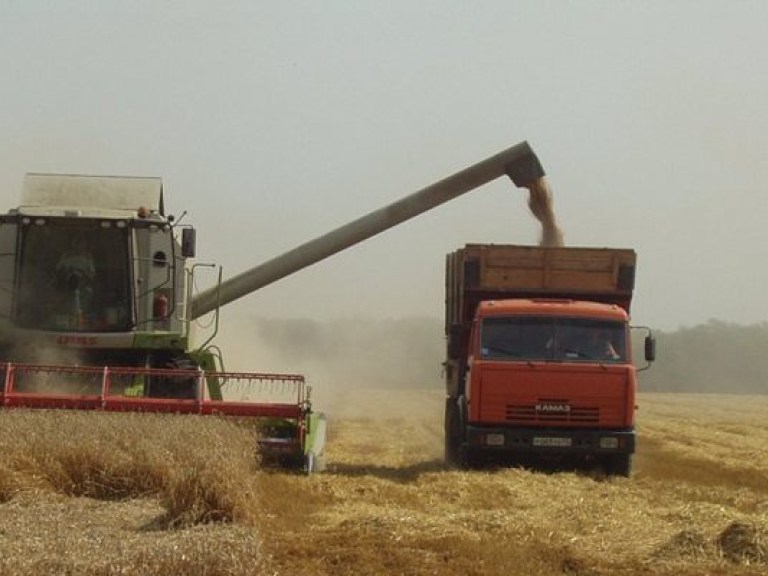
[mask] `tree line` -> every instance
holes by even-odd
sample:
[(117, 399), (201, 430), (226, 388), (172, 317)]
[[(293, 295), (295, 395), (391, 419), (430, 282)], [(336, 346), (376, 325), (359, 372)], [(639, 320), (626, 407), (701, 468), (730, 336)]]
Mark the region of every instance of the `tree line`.
[[(768, 323), (764, 322), (747, 326), (716, 320), (711, 320), (706, 323), (691, 327), (684, 327), (672, 332), (656, 332), (657, 346), (657, 360), (649, 370), (641, 372), (639, 386), (641, 391), (654, 391), (759, 394), (768, 393)], [(642, 359), (641, 337), (635, 343), (635, 358)]]

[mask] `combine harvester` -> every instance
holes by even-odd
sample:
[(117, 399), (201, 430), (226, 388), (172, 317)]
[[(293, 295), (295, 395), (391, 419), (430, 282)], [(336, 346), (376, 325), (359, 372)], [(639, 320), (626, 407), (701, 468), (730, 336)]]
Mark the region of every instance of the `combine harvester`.
[[(259, 424), (258, 442), (263, 456), (310, 471), (324, 468), (326, 417), (313, 411), (304, 377), (296, 374), (237, 373), (224, 371), (217, 349), (208, 341), (193, 347), (190, 329), (195, 318), (215, 312), (222, 306), (508, 173), (517, 186), (534, 187), (541, 174), (540, 162), (525, 141), (222, 283), (200, 294), (193, 295), (195, 243), (195, 229), (165, 214), (162, 183), (159, 178), (32, 174), (25, 177), (20, 206), (0, 217), (0, 358), (3, 381), (0, 400), (3, 407), (148, 412), (230, 416), (255, 419)], [(233, 389), (256, 401), (227, 400)]]

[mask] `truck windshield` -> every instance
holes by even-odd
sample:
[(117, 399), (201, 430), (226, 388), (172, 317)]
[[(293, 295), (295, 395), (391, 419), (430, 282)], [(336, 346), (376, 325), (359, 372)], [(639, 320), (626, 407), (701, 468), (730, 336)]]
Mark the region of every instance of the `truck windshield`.
[(626, 331), (624, 322), (581, 318), (525, 317), (496, 317), (483, 319), (481, 330), (481, 357), (485, 359), (579, 362), (610, 362), (621, 363), (627, 361)]
[(128, 232), (127, 228), (118, 228), (113, 223), (90, 220), (51, 219), (39, 219), (23, 226), (21, 234), (17, 297), (15, 305), (15, 318), (18, 325), (28, 328), (63, 331), (125, 331), (131, 326)]

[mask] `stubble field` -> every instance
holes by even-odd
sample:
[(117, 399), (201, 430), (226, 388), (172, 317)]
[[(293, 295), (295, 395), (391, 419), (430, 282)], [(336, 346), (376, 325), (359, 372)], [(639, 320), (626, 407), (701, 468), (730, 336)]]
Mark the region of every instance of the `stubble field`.
[(765, 574), (768, 570), (768, 397), (678, 394), (640, 394), (638, 417), (639, 445), (633, 478), (607, 478), (595, 473), (548, 473), (517, 469), (451, 471), (442, 464), (442, 397), (440, 391), (361, 390), (336, 399), (330, 414), (329, 471), (312, 477), (261, 469), (251, 453), (250, 431), (224, 420), (187, 417), (16, 411), (0, 413), (0, 574), (318, 574), (569, 574), (576, 575), (643, 574)]

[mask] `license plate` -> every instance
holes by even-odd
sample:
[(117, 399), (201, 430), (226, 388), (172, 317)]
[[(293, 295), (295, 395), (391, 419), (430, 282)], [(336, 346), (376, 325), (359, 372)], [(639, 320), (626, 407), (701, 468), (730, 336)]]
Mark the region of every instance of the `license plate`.
[(504, 434), (491, 433), (486, 435), (486, 444), (489, 446), (504, 446), (505, 440)]
[(563, 437), (534, 437), (532, 442), (533, 446), (540, 447), (570, 447), (572, 444), (572, 439)]

